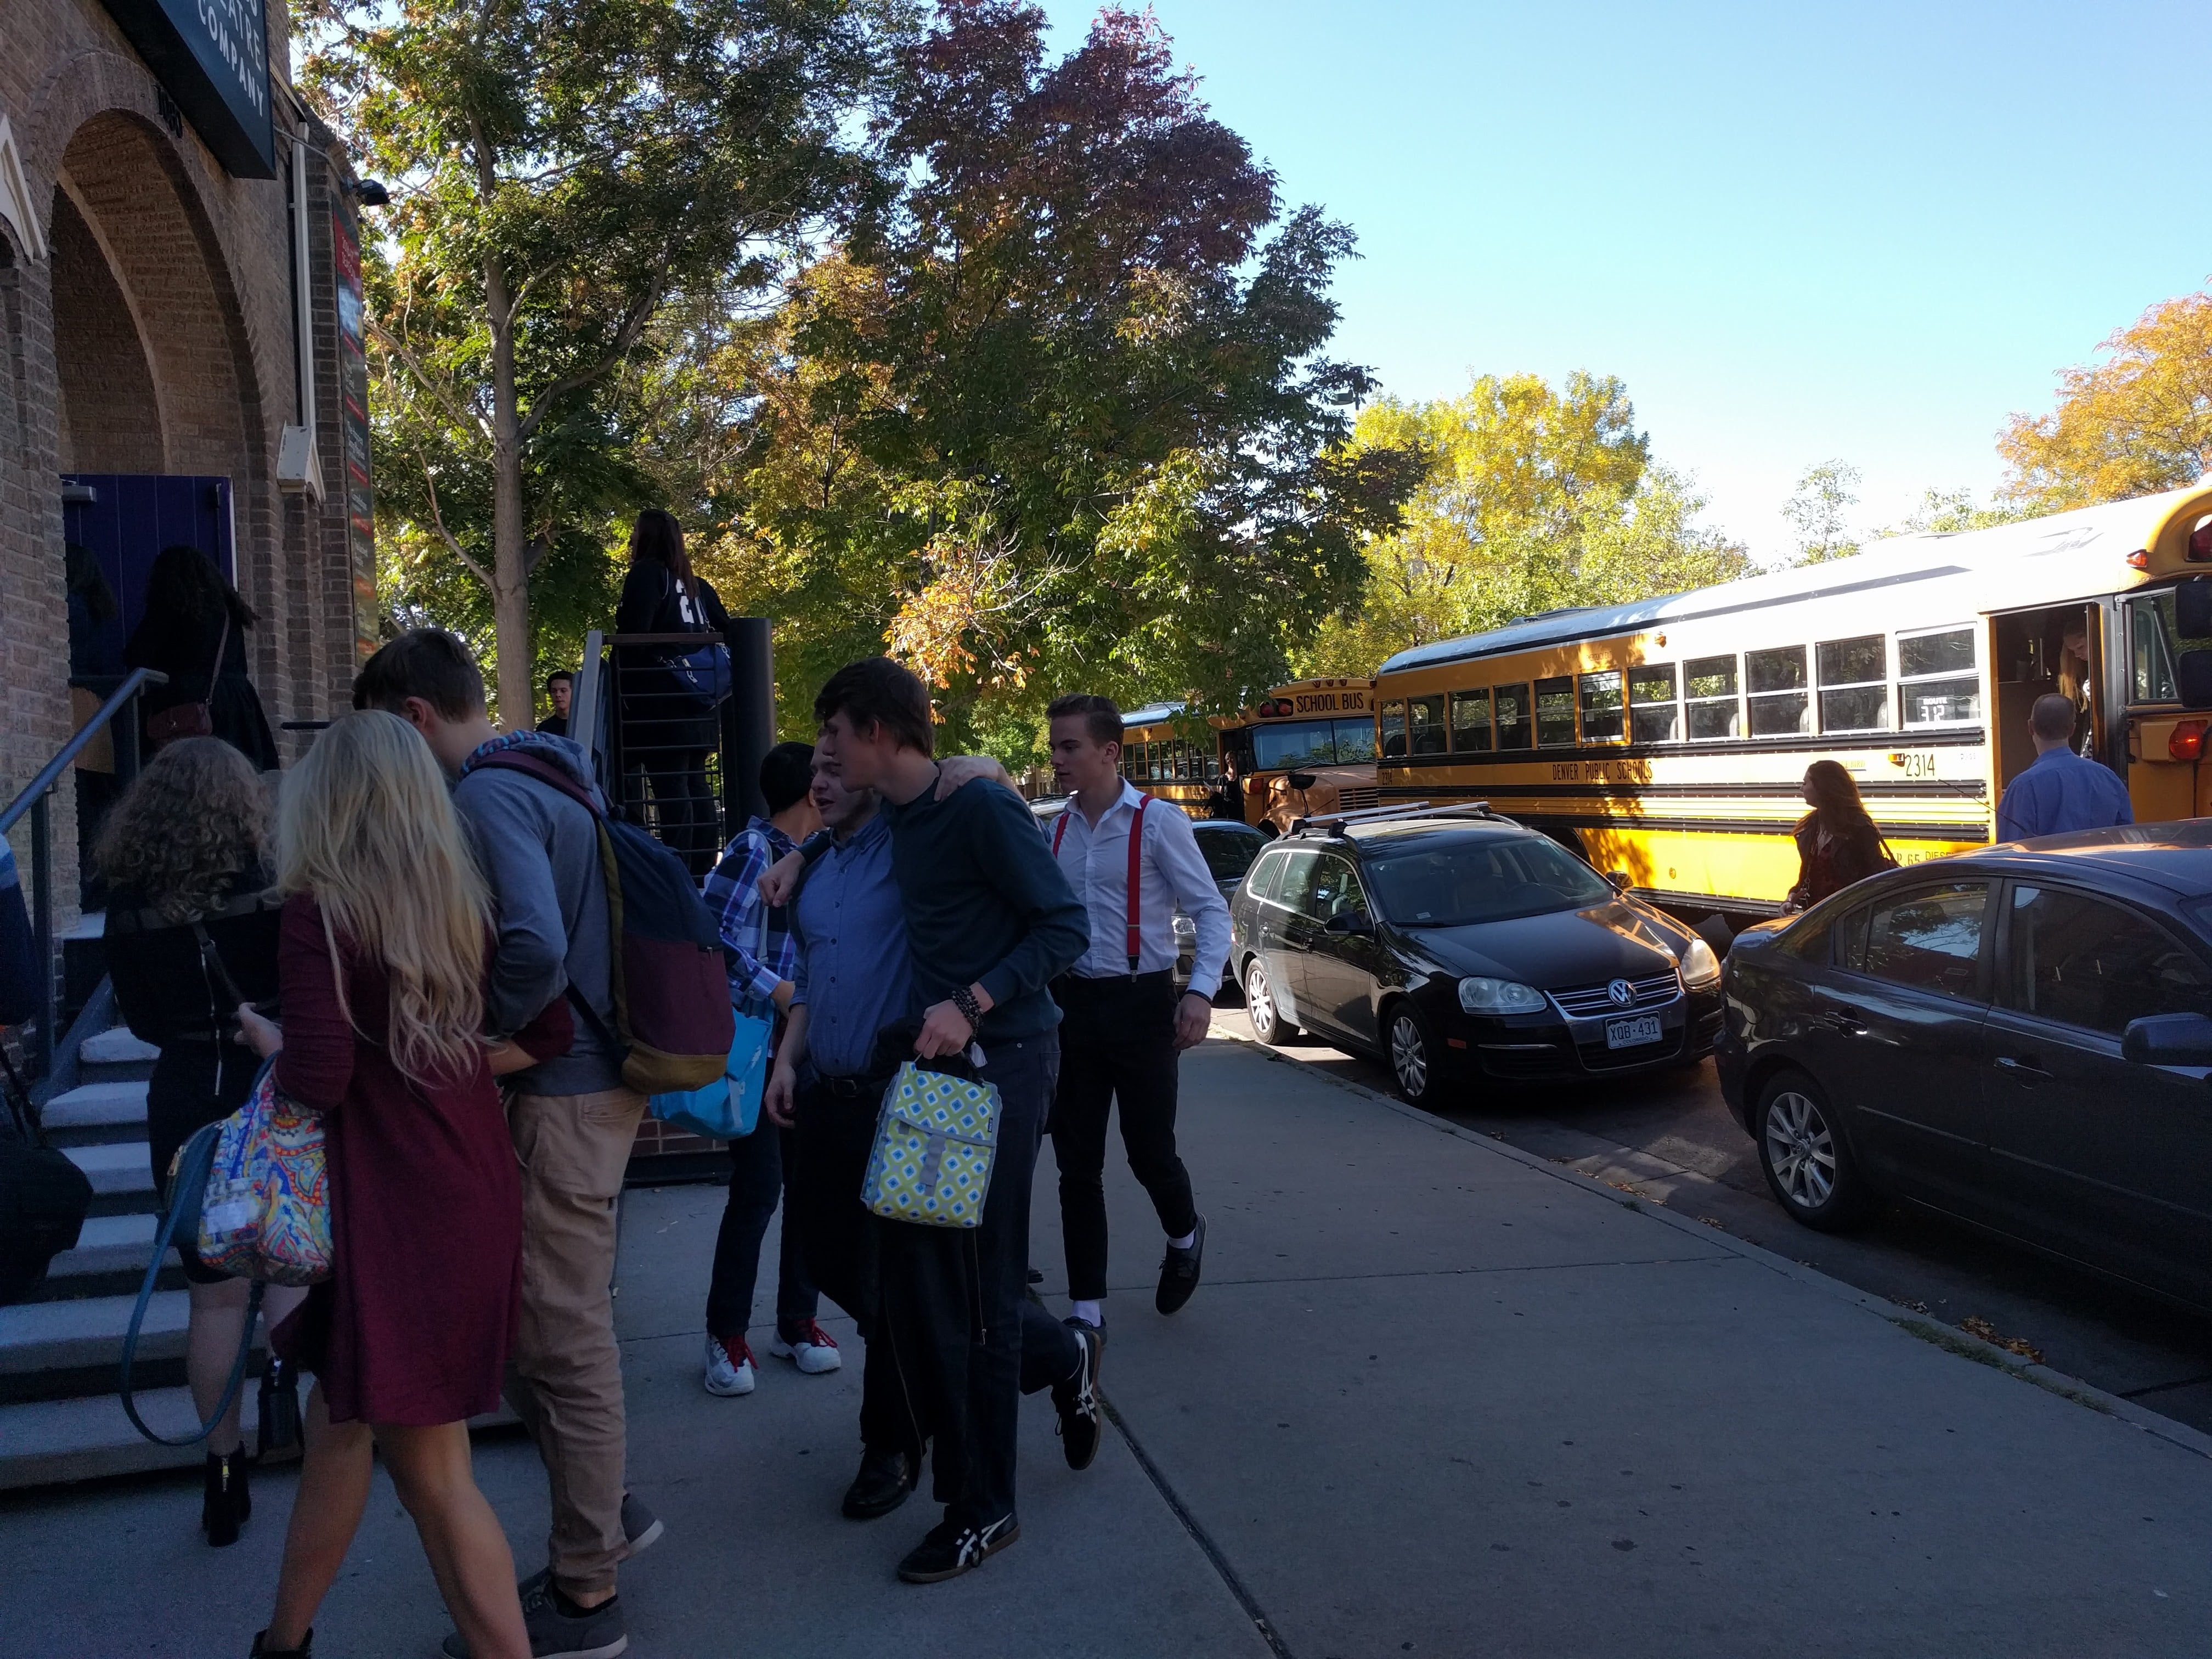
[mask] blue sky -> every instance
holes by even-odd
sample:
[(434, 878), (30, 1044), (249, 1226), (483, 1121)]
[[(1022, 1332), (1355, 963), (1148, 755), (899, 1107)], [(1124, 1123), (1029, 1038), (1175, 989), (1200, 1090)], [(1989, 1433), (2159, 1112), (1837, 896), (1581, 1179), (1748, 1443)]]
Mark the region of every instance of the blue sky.
[[(1156, 0), (1152, 8), (1213, 107), (1278, 172), (1285, 203), (1319, 202), (1358, 232), (1362, 258), (1340, 276), (1339, 355), (1376, 367), (1387, 390), (1410, 399), (1455, 395), (1473, 372), (1610, 373), (1625, 380), (1657, 458), (1693, 475), (1711, 502), (1705, 518), (1771, 559), (1793, 545), (1778, 508), (1807, 465), (1838, 458), (1863, 470), (1861, 529), (1897, 520), (1929, 486), (1989, 491), (2002, 476), (1993, 440), (2011, 411), (2050, 407), (2057, 374), (2157, 301), (2199, 288), (2212, 274), (2211, 5), (2176, 3), (1764, 5), (1444, 3), (1440, 0)], [(1096, 4), (1043, 0), (1062, 50), (1080, 41)]]

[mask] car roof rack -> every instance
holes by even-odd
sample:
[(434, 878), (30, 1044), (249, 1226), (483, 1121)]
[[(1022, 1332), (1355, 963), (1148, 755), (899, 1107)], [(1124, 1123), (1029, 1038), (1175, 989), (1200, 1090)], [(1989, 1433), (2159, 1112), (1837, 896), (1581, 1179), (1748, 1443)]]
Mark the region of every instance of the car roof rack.
[(1348, 829), (1366, 823), (1407, 820), (1462, 817), (1502, 823), (1512, 822), (1492, 811), (1487, 801), (1433, 805), (1424, 800), (1401, 806), (1380, 806), (1355, 811), (1311, 816), (1294, 822), (1293, 833), (1316, 833), (1340, 839)]

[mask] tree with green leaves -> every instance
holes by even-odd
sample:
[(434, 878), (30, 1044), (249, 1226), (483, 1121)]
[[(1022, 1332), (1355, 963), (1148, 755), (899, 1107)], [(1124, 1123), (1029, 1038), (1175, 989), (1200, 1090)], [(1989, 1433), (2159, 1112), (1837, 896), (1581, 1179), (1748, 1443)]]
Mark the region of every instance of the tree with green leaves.
[(1405, 508), (1402, 527), (1366, 547), (1370, 575), (1362, 603), (1332, 617), (1297, 660), (1302, 674), (1369, 675), (1392, 653), (1419, 644), (1488, 629), (1530, 614), (1568, 605), (1613, 603), (1703, 586), (1750, 573), (1746, 550), (1695, 522), (1705, 503), (1684, 477), (1654, 462), (1623, 383), (1577, 372), (1556, 390), (1535, 374), (1479, 377), (1462, 398), (1413, 405), (1385, 399), (1361, 413), (1356, 444), (1424, 457), (1424, 478)]
[(1812, 565), (1853, 555), (1860, 550), (1860, 542), (1850, 532), (1848, 516), (1859, 500), (1856, 491), (1863, 477), (1858, 469), (1838, 459), (1808, 468), (1781, 510), (1796, 529), (1798, 540), (1796, 565)]
[(745, 443), (702, 480), (730, 526), (705, 558), (723, 588), (786, 619), (777, 642), (787, 699), (845, 654), (888, 647), (933, 682), (950, 741), (1025, 745), (1049, 693), (1074, 687), (1231, 708), (1276, 680), (1322, 617), (1355, 601), (1365, 578), (1363, 542), (1389, 529), (1421, 464), (1409, 450), (1346, 442), (1370, 376), (1323, 355), (1338, 317), (1327, 289), (1352, 238), (1313, 207), (1281, 213), (1272, 174), (1208, 112), (1151, 16), (1108, 9), (1073, 52), (1051, 62), (1042, 10), (1009, 0), (945, 0), (927, 32), (898, 52), (879, 141), (901, 190), (862, 212), (842, 249), (806, 272), (788, 308), (698, 375), (694, 393), (712, 408), (745, 396)]
[(636, 465), (637, 428), (616, 393), (672, 319), (720, 319), (781, 274), (791, 240), (858, 193), (873, 174), (854, 141), (853, 117), (901, 22), (894, 0), (333, 0), (307, 20), (302, 83), (365, 167), (389, 180), (393, 206), (369, 232), (368, 334), (380, 392), (375, 410), (380, 508), (416, 598), (442, 617), (489, 614), (502, 718), (526, 724), (536, 667), (531, 641), (534, 576), (565, 577), (571, 602), (595, 613), (606, 599), (605, 538), (611, 513), (648, 498), (651, 477)]

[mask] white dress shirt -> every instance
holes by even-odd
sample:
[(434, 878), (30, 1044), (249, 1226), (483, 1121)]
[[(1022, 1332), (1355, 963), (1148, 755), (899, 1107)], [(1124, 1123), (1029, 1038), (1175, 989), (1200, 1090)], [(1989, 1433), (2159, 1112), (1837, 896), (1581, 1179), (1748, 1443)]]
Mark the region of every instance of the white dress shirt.
[[(1154, 799), (1144, 813), (1139, 872), (1139, 974), (1173, 969), (1177, 955), (1172, 916), (1178, 907), (1192, 919), (1197, 932), (1189, 992), (1211, 1000), (1218, 990), (1231, 944), (1229, 912), (1186, 815), (1172, 803)], [(1087, 978), (1127, 977), (1128, 832), (1145, 795), (1125, 780), (1119, 796), (1093, 827), (1073, 798), (1047, 834), (1056, 841), (1056, 862), (1086, 908), (1091, 943), (1071, 971)]]

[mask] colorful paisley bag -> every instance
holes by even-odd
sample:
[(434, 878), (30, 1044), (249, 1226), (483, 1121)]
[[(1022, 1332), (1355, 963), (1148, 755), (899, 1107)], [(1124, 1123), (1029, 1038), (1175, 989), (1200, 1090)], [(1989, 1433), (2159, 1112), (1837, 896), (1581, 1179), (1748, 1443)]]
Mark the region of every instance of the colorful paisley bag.
[(320, 1115), (293, 1100), (276, 1087), (273, 1059), (262, 1066), (246, 1103), (222, 1124), (200, 1209), (197, 1250), (204, 1265), (224, 1274), (285, 1285), (307, 1285), (327, 1278), (331, 1271), (332, 1246), (324, 1125)]
[(979, 1226), (994, 1164), (1001, 1102), (996, 1087), (922, 1069), (909, 1062), (902, 1065), (883, 1103), (861, 1198), (872, 1212), (890, 1219), (926, 1225), (971, 1229)]

